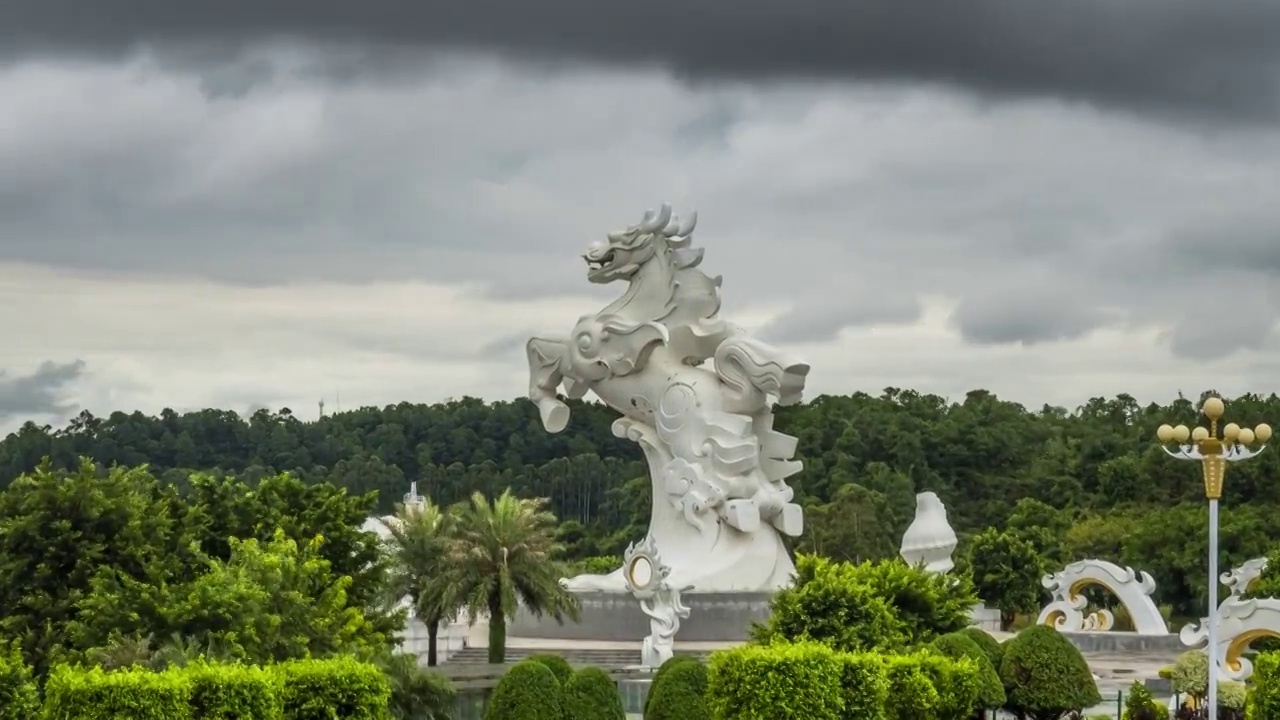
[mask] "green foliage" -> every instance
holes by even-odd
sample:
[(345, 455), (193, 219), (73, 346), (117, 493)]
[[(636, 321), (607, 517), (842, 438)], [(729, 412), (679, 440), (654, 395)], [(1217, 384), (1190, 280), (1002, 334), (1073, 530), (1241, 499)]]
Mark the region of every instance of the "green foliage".
[(515, 664), (500, 680), (491, 696), (484, 720), (564, 720), (563, 699), (563, 688), (550, 668), (544, 663), (526, 660)]
[(384, 546), (390, 561), (388, 596), (397, 599), (408, 596), (413, 603), (416, 614), (429, 628), (428, 664), (434, 666), (437, 662), (436, 634), (440, 623), (453, 617), (459, 604), (454, 583), (448, 573), (450, 545), (456, 532), (456, 515), (425, 499), (420, 505), (400, 506), (394, 519), (382, 522), (390, 535)]
[(272, 669), (280, 685), (284, 720), (384, 720), (387, 716), (391, 693), (389, 682), (379, 667), (347, 657), (314, 660), (295, 660), (276, 665)]
[[(701, 663), (696, 657), (685, 655), (676, 655), (666, 661), (657, 669), (651, 682), (649, 692), (646, 696), (644, 708), (644, 713), (648, 713), (650, 704), (654, 695), (654, 691), (668, 672), (678, 664), (688, 662)], [(703, 677), (705, 681), (705, 671)]]
[(952, 659), (929, 651), (923, 651), (919, 656), (922, 668), (931, 681), (939, 696), (938, 707), (938, 717), (942, 720), (965, 720), (981, 709), (978, 704), (980, 685), (977, 663), (967, 658)]
[(1218, 686), (1217, 700), (1219, 707), (1235, 710), (1239, 710), (1245, 707), (1247, 695), (1247, 688), (1243, 683), (1232, 681), (1221, 681)]
[(28, 720), (34, 717), (40, 706), (39, 694), (30, 668), (21, 654), (19, 644), (15, 642), (0, 647), (0, 720)]
[(278, 688), (273, 676), (261, 668), (254, 666), (198, 663), (185, 668), (183, 674), (189, 682), (191, 715), (196, 720), (282, 720), (282, 711)]
[(977, 595), (987, 606), (1001, 609), (1003, 626), (1007, 627), (1015, 614), (1033, 612), (1038, 606), (1041, 591), (1039, 582), (1044, 570), (1045, 563), (1035, 546), (1014, 532), (1001, 532), (989, 527), (969, 541), (968, 563)]
[(1135, 681), (1131, 685), (1125, 698), (1122, 720), (1168, 720), (1167, 708), (1162, 715), (1160, 705), (1141, 682)]
[(707, 697), (712, 716), (718, 720), (840, 720), (844, 709), (842, 690), (843, 665), (838, 655), (827, 646), (815, 643), (763, 645), (749, 645), (713, 653), (709, 663)]
[(489, 621), (489, 663), (502, 663), (505, 659), (506, 623), (522, 607), (536, 615), (549, 614), (558, 620), (578, 617), (578, 599), (558, 583), (564, 575), (564, 565), (554, 559), (564, 550), (555, 538), (556, 517), (547, 511), (545, 499), (522, 499), (506, 490), (491, 502), (480, 493), (475, 493), (459, 519), (458, 534), (450, 556), (448, 581), (462, 604), (475, 617), (486, 613)]
[(387, 653), (378, 657), (377, 661), (387, 678), (390, 688), (389, 710), (393, 720), (448, 720), (456, 697), (456, 692), (448, 679), (436, 673), (420, 668), (416, 656), (404, 653)]
[(1034, 720), (1055, 720), (1067, 712), (1084, 710), (1100, 703), (1101, 698), (1086, 662), (1076, 648), (1056, 630), (1043, 625), (1032, 625), (1004, 643), (1004, 653), (1000, 673), (1007, 690), (1007, 707), (1028, 716)]
[(564, 702), (565, 720), (626, 720), (626, 716), (620, 695), (615, 681), (603, 670), (593, 667), (587, 667), (574, 672), (564, 687)]
[(1206, 697), (1208, 688), (1208, 658), (1203, 650), (1191, 650), (1183, 653), (1178, 657), (1171, 671), (1171, 686), (1175, 693), (1188, 695), (1198, 701)]
[(975, 642), (978, 647), (986, 654), (998, 675), (1003, 659), (1003, 644), (989, 633), (977, 627), (967, 627), (959, 632)]
[(538, 653), (530, 655), (526, 659), (530, 661), (542, 663), (550, 669), (562, 686), (566, 685), (574, 673), (574, 670), (568, 661), (560, 655)]
[(793, 585), (778, 592), (773, 598), (770, 619), (752, 629), (753, 638), (760, 642), (812, 640), (824, 643), (839, 651), (858, 652), (873, 649), (895, 649), (927, 641), (933, 637), (960, 629), (967, 625), (969, 608), (975, 601), (968, 585), (949, 576), (935, 575), (897, 560), (854, 564), (835, 562), (813, 555), (800, 555), (797, 559), (796, 579)]
[(1254, 672), (1252, 678), (1254, 689), (1249, 698), (1247, 710), (1247, 720), (1270, 720), (1280, 717), (1280, 653), (1270, 652), (1258, 655), (1254, 660)]
[(940, 720), (941, 697), (931, 678), (917, 656), (885, 656), (886, 675), (889, 689), (885, 706), (885, 720)]
[(889, 689), (885, 666), (880, 656), (869, 654), (840, 653), (838, 657), (842, 672), (841, 680), (843, 707), (842, 720), (882, 720)]
[(662, 664), (653, 680), (643, 713), (644, 720), (710, 720), (711, 716), (706, 699), (708, 680), (708, 671), (706, 666), (694, 659), (677, 657)]
[(48, 720), (192, 720), (190, 701), (191, 686), (186, 674), (176, 671), (158, 673), (143, 669), (125, 669), (108, 672), (96, 667), (88, 669), (63, 665), (54, 669), (46, 684), (42, 717)]
[[(974, 665), (976, 689), (975, 707), (983, 709), (994, 709), (1002, 707), (1006, 700), (1004, 689), (998, 673), (989, 656), (967, 632), (954, 632), (937, 638), (929, 645), (935, 652), (952, 659), (967, 659)], [(999, 653), (999, 646), (996, 642), (996, 652)], [(994, 644), (994, 639), (988, 636)]]

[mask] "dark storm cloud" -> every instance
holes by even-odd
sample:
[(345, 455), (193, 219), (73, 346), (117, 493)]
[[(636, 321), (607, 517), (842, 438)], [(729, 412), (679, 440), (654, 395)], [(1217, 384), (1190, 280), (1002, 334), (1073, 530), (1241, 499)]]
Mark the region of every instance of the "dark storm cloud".
[(85, 366), (83, 361), (76, 360), (66, 363), (44, 362), (33, 372), (23, 375), (13, 375), (0, 370), (0, 422), (16, 417), (55, 415), (64, 415), (76, 409), (75, 404), (64, 401), (63, 394), (67, 387), (82, 376)]
[(1051, 95), (1117, 106), (1258, 118), (1277, 115), (1280, 4), (1272, 0), (1047, 0), (973, 0), (964, 3), (844, 2), (832, 0), (651, 0), (641, 3), (576, 0), (477, 0), (423, 3), (412, 0), (227, 0), (215, 3), (176, 3), (169, 0), (8, 0), (0, 5), (0, 47), (17, 51), (119, 52), (137, 43), (186, 44), (236, 39), (227, 46), (270, 37), (419, 48), (468, 48), (552, 60), (662, 65), (690, 78), (744, 78), (801, 77), (944, 82), (998, 95)]

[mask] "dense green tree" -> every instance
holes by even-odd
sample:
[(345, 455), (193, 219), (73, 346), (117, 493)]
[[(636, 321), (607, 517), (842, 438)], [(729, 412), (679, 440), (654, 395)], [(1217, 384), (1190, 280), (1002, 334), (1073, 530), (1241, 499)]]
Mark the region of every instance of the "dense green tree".
[(521, 499), (506, 491), (492, 501), (476, 492), (459, 519), (458, 531), (449, 560), (450, 579), (462, 604), (474, 617), (486, 617), (489, 624), (488, 658), (490, 663), (502, 663), (505, 659), (506, 625), (521, 607), (537, 615), (548, 614), (560, 622), (567, 617), (576, 619), (578, 613), (577, 598), (560, 586), (559, 579), (564, 576), (564, 566), (554, 559), (561, 549), (554, 536), (555, 516), (545, 510), (545, 502), (538, 499)]
[(977, 596), (989, 607), (1000, 609), (1002, 626), (1008, 628), (1016, 614), (1033, 612), (1038, 606), (1041, 597), (1040, 580), (1044, 571), (1044, 562), (1034, 546), (1017, 533), (989, 528), (973, 538), (969, 545), (968, 565)]

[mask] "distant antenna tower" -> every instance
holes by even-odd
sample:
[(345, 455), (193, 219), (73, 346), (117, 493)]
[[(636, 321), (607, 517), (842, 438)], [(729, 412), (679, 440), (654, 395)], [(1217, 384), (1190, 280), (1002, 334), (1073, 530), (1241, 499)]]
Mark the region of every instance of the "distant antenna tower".
[(324, 411), (325, 403), (323, 397), (319, 401), (319, 417), (324, 419)]
[(340, 396), (340, 392), (336, 392), (335, 403), (335, 413), (341, 413)]

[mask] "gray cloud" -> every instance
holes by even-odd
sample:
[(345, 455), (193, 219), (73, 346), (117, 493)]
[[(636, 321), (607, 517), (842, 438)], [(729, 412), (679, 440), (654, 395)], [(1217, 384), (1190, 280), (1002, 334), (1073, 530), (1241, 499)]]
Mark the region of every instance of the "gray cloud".
[[(371, 0), (355, 4), (338, 0), (234, 0), (198, 6), (178, 5), (160, 0), (105, 0), (91, 4), (66, 0), (10, 0), (0, 5), (0, 45), (21, 52), (120, 52), (139, 43), (178, 45), (197, 58), (279, 35), (317, 42), (395, 46), (400, 54), (416, 49), (467, 48), (535, 59), (666, 67), (693, 79), (802, 77), (948, 83), (994, 95), (1065, 97), (1110, 106), (1259, 119), (1277, 115), (1280, 6), (1268, 0), (1141, 0), (1119, 3), (1109, 0), (1028, 3), (988, 0), (920, 6), (908, 3), (843, 3), (824, 0), (700, 0), (693, 3), (656, 0), (641, 4), (551, 0), (534, 3), (500, 0), (424, 4), (401, 0)], [(360, 74), (368, 59), (353, 51), (345, 60), (347, 74)]]
[(1020, 343), (1025, 345), (1077, 339), (1113, 320), (1098, 306), (1088, 293), (1042, 285), (1038, 288), (1029, 286), (994, 293), (977, 290), (963, 298), (953, 316), (953, 321), (965, 340), (980, 344)]
[(77, 404), (65, 400), (64, 394), (67, 388), (83, 376), (85, 365), (83, 361), (78, 360), (65, 363), (43, 362), (33, 372), (23, 375), (13, 375), (0, 370), (0, 423), (15, 417), (56, 415), (64, 416), (77, 409)]

